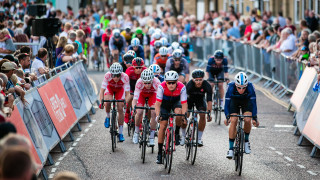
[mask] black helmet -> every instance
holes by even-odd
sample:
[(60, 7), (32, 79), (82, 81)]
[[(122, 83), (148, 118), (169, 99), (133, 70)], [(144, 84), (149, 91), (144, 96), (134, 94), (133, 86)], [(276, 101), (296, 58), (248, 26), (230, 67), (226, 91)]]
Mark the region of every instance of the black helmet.
[(200, 69), (196, 69), (192, 71), (192, 78), (203, 78), (205, 73), (204, 72), (204, 71)]
[(222, 50), (216, 50), (214, 53), (214, 58), (221, 59), (223, 59), (224, 55)]
[(127, 53), (123, 56), (124, 60), (125, 61), (131, 63), (132, 63), (132, 61), (134, 58), (135, 57), (131, 54)]

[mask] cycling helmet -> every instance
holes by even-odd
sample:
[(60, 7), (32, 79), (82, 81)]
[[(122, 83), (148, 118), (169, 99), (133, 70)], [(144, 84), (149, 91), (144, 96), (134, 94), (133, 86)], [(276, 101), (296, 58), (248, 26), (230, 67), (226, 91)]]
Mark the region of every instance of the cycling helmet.
[(132, 62), (133, 58), (134, 60), (134, 55), (131, 54), (131, 53), (127, 53), (123, 56), (124, 60), (124, 61), (128, 62)]
[(114, 29), (113, 31), (113, 35), (115, 38), (119, 38), (120, 37), (120, 33), (119, 29)]
[(189, 39), (187, 35), (183, 35), (180, 40), (180, 43), (189, 43)]
[(169, 54), (168, 53), (168, 51), (166, 47), (161, 47), (159, 50), (159, 54), (162, 56)]
[(144, 64), (144, 60), (142, 58), (138, 57), (137, 57), (133, 59), (132, 64), (134, 66), (143, 66)]
[(133, 38), (131, 41), (131, 45), (134, 46), (139, 46), (140, 44), (140, 40), (137, 38)]
[(216, 50), (214, 53), (214, 58), (221, 59), (223, 59), (224, 55), (222, 50)]
[(156, 33), (162, 34), (160, 33), (162, 32), (160, 28), (156, 28), (155, 30), (155, 34)]
[(112, 28), (111, 27), (107, 27), (105, 31), (108, 32), (112, 32)]
[(138, 34), (143, 34), (143, 30), (139, 27), (135, 29), (137, 30), (135, 31), (137, 35)]
[(179, 49), (175, 49), (172, 54), (173, 57), (176, 58), (181, 58), (182, 56), (182, 51)]
[(128, 25), (125, 29), (126, 32), (129, 33), (131, 32), (131, 27), (129, 26)]
[(167, 38), (163, 37), (160, 39), (160, 41), (162, 44), (162, 46), (167, 46), (168, 45), (168, 41)]
[(100, 29), (101, 29), (100, 25), (98, 24), (94, 26), (94, 28), (95, 30)]
[(174, 50), (178, 49), (180, 45), (179, 44), (178, 42), (173, 42), (171, 45), (172, 49)]
[(156, 48), (160, 48), (162, 45), (161, 41), (159, 40), (157, 41), (155, 41), (154, 45)]
[(148, 34), (151, 35), (155, 32), (155, 29), (152, 27), (150, 27), (148, 31)]
[(127, 52), (127, 53), (133, 55), (135, 58), (135, 52), (136, 51), (130, 50), (128, 51)]
[(178, 73), (175, 71), (171, 71), (173, 70), (166, 72), (164, 77), (165, 79), (165, 81), (177, 81), (179, 77)]
[(240, 73), (236, 74), (235, 79), (235, 85), (238, 86), (247, 86), (248, 84), (248, 79), (247, 75), (243, 72), (238, 72)]
[(110, 68), (110, 73), (113, 74), (121, 74), (123, 71), (123, 69), (120, 63), (113, 63)]
[(205, 73), (204, 72), (204, 71), (200, 69), (196, 69), (192, 71), (192, 78), (203, 78)]
[(157, 32), (154, 33), (154, 38), (157, 39), (157, 40), (161, 38), (161, 34)]
[(153, 65), (150, 65), (149, 69), (152, 70), (153, 73), (161, 73), (161, 71), (160, 66), (156, 64), (151, 64)]
[(141, 78), (143, 82), (149, 82), (153, 80), (154, 78), (154, 73), (149, 69), (145, 69), (141, 74)]

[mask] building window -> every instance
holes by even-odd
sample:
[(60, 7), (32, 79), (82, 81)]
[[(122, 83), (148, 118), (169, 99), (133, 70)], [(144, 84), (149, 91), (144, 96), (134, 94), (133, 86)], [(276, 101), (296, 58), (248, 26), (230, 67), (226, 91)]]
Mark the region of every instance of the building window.
[(239, 11), (242, 15), (244, 12), (243, 0), (239, 0)]
[(320, 0), (316, 0), (315, 3), (315, 14), (319, 14), (320, 12), (319, 13), (320, 4)]
[(157, 3), (158, 4), (164, 4), (164, 0), (158, 0)]
[(296, 13), (295, 14), (295, 24), (299, 24), (301, 12), (300, 6), (301, 6), (300, 0), (295, 0), (295, 3), (294, 8)]
[(152, 4), (152, 0), (146, 0), (146, 4)]
[(140, 0), (135, 0), (134, 3), (136, 5), (140, 5)]
[(125, 0), (124, 3), (124, 5), (129, 5), (130, 4), (130, 0)]

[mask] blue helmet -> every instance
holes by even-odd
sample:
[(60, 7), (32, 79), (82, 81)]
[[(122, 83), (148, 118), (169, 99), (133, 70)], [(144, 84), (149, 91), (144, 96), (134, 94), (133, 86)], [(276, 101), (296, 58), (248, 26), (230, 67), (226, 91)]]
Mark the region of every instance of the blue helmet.
[(225, 58), (224, 57), (223, 51), (221, 50), (216, 50), (214, 53), (214, 58), (221, 59)]

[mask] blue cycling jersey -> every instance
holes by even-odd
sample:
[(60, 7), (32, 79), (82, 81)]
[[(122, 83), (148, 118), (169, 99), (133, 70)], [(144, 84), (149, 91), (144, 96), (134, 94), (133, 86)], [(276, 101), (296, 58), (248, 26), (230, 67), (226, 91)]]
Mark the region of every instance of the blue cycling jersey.
[(232, 82), (228, 84), (228, 87), (225, 98), (225, 110), (224, 110), (226, 117), (229, 115), (230, 115), (230, 103), (232, 99), (245, 100), (249, 100), (252, 104), (252, 116), (256, 116), (257, 114), (257, 107), (255, 90), (252, 83), (249, 82), (247, 87), (244, 93), (243, 94), (239, 94), (236, 87), (235, 82)]
[(220, 65), (217, 65), (214, 57), (210, 57), (208, 61), (207, 67), (206, 68), (206, 72), (212, 73), (215, 74), (222, 71), (223, 69), (226, 74), (228, 71), (228, 62), (226, 58), (225, 57)]
[(155, 77), (156, 77), (160, 80), (161, 84), (164, 80), (164, 76), (160, 74), (161, 75), (155, 75)]
[[(142, 46), (140, 44), (137, 51), (135, 51), (135, 53), (136, 55), (134, 56), (142, 58), (144, 61), (144, 50)], [(129, 45), (128, 48), (128, 50), (134, 50), (132, 45)]]

